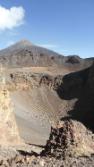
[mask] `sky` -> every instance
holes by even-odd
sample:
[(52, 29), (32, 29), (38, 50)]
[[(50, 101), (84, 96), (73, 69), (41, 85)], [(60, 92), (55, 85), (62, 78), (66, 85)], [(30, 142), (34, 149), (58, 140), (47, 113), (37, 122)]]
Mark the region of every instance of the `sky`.
[(84, 58), (89, 57), (94, 57), (94, 0), (26, 0), (0, 0), (0, 49), (7, 47), (14, 43), (23, 39), (25, 39), (29, 40), (34, 44), (42, 46), (55, 51), (61, 54), (66, 55), (79, 55), (79, 56)]

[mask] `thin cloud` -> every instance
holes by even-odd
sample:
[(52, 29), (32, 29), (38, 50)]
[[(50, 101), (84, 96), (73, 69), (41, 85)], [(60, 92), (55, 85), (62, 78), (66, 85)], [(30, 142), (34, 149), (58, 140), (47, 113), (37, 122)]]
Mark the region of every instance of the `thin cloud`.
[(61, 54), (68, 53), (68, 50), (64, 49), (63, 48), (63, 47), (59, 45), (49, 44), (37, 44), (40, 46), (45, 48), (52, 49), (57, 52)]
[(20, 6), (18, 7), (16, 7), (14, 6), (9, 9), (6, 8), (2, 6), (0, 6), (0, 17), (1, 15), (0, 20), (0, 30), (12, 29), (21, 25), (24, 23), (25, 12), (24, 8)]
[(58, 48), (58, 45), (50, 44), (38, 44), (39, 46), (50, 49)]

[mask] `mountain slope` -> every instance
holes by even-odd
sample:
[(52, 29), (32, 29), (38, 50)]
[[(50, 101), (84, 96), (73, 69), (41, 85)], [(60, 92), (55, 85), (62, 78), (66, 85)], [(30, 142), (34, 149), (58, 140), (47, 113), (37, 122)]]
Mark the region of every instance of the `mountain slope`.
[(7, 48), (0, 51), (0, 63), (1, 63), (6, 66), (11, 67), (53, 67), (57, 68), (56, 67), (68, 68), (73, 71), (86, 68), (86, 67), (90, 66), (93, 60), (91, 59), (87, 59), (89, 60), (82, 59), (78, 56), (68, 56), (64, 57), (64, 56), (59, 54), (55, 52), (38, 46), (34, 45), (28, 41), (27, 40), (23, 40)]
[[(71, 56), (65, 57), (54, 52), (34, 45), (27, 41), (21, 41), (4, 50), (0, 51), (0, 62), (2, 68), (0, 72), (0, 129), (1, 135), (0, 139), (0, 153), (4, 153), (3, 157), (5, 161), (5, 154), (8, 154), (1, 149), (3, 147), (10, 149), (10, 147), (23, 155), (24, 159), (16, 160), (18, 165), (18, 161), (21, 163), (28, 163), (26, 159), (32, 158), (31, 154), (35, 155), (40, 154), (39, 158), (39, 162), (38, 166), (42, 166), (40, 164), (43, 159), (47, 158), (47, 166), (53, 165), (53, 159), (56, 166), (61, 166), (62, 164), (68, 162), (64, 166), (70, 166), (72, 160), (76, 162), (79, 161), (82, 163), (85, 158), (86, 160), (84, 164), (89, 163), (88, 158), (93, 160), (91, 162), (88, 166), (92, 166), (94, 161), (92, 155), (94, 155), (94, 87), (94, 69), (93, 58), (87, 59), (82, 59), (77, 56)], [(35, 167), (38, 159), (37, 155), (34, 165)], [(9, 167), (11, 163), (11, 154), (9, 160)], [(83, 156), (83, 160), (77, 160)], [(20, 155), (18, 153), (18, 159), (19, 159)]]

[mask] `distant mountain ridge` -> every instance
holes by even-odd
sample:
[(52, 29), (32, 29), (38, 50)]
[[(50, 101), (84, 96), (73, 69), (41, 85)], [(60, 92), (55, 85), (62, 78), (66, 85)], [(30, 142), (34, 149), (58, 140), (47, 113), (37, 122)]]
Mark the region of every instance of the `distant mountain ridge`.
[(93, 59), (83, 59), (78, 56), (74, 55), (70, 56), (67, 56), (61, 55), (55, 52), (39, 46), (37, 46), (31, 43), (30, 41), (26, 40), (22, 40), (14, 44), (7, 48), (0, 51), (0, 63), (1, 63), (6, 66), (11, 67), (31, 67), (29, 66), (38, 67), (47, 67), (51, 66), (66, 67), (73, 67), (81, 69), (85, 68), (91, 65), (93, 61)]

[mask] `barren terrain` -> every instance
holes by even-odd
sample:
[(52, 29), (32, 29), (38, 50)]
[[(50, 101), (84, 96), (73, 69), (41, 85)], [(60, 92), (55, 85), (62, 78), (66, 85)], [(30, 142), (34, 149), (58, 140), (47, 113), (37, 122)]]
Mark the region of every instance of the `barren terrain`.
[(27, 41), (22, 41), (4, 50), (0, 51), (0, 121), (0, 166), (13, 167), (17, 166), (30, 167), (43, 167), (41, 166), (50, 167), (78, 167), (87, 166), (94, 167), (94, 118), (93, 114), (94, 108), (94, 70), (93, 59), (82, 59), (77, 56), (71, 56), (65, 57), (54, 52), (33, 45)]

